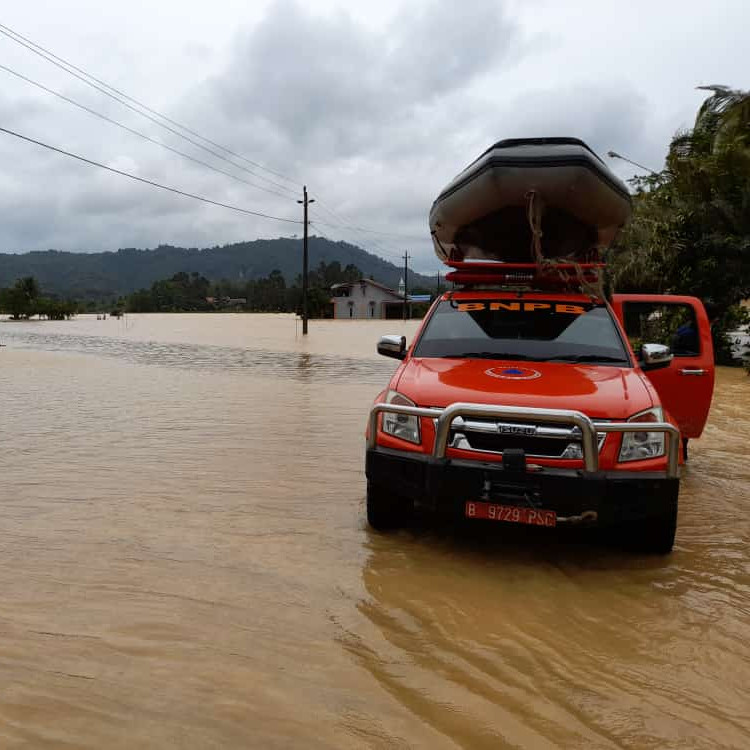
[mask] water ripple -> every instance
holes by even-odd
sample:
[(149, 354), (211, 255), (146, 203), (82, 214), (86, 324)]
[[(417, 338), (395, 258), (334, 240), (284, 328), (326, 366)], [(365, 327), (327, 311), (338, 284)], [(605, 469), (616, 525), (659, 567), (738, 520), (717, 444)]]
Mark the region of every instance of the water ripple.
[(334, 381), (355, 379), (359, 383), (382, 385), (393, 369), (393, 364), (383, 360), (349, 357), (316, 353), (280, 351), (235, 347), (148, 341), (136, 341), (119, 338), (12, 330), (5, 332), (5, 339), (9, 347), (57, 352), (71, 352), (122, 359), (131, 363), (197, 370), (221, 371), (254, 376), (281, 377), (298, 381)]

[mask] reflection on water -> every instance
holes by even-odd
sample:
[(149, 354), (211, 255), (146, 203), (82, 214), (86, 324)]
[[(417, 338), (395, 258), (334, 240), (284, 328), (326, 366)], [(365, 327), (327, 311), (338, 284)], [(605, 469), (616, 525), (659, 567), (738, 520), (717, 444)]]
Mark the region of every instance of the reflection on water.
[(677, 548), (668, 558), (638, 557), (591, 542), (591, 535), (506, 528), (484, 533), (423, 529), (389, 535), (372, 534), (364, 525), (363, 431), (368, 405), (396, 364), (373, 353), (380, 333), (414, 333), (414, 322), (313, 322), (308, 340), (295, 333), (293, 318), (281, 316), (134, 316), (127, 325), (82, 318), (70, 324), (0, 324), (0, 404), (2, 523), (0, 538), (0, 666), (0, 747), (207, 747), (746, 748), (750, 743), (747, 685), (750, 678), (750, 461), (749, 381), (742, 372), (722, 370), (710, 423), (684, 471)]

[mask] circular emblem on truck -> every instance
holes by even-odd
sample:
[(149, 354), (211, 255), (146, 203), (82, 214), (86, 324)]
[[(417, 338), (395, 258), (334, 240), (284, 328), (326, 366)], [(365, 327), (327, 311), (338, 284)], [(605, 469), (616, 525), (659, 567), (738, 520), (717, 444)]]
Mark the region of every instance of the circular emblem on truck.
[(502, 379), (515, 380), (532, 380), (541, 377), (541, 372), (530, 368), (515, 366), (501, 366), (491, 368), (485, 371), (485, 374), (491, 377)]

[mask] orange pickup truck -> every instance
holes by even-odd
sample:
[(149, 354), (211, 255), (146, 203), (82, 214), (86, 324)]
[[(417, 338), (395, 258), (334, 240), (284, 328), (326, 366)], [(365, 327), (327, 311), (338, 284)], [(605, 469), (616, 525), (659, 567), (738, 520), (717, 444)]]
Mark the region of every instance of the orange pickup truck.
[(696, 298), (652, 295), (614, 295), (608, 300), (566, 290), (503, 291), (468, 287), (443, 294), (432, 306), (409, 348), (402, 336), (384, 336), (377, 345), (379, 353), (402, 361), (372, 407), (366, 436), (367, 515), (370, 526), (382, 531), (404, 525), (415, 512), (431, 512), (476, 522), (505, 522), (547, 526), (582, 524), (623, 528), (641, 551), (670, 553), (677, 526), (680, 464), (686, 459), (688, 439), (700, 436), (707, 418), (713, 391), (714, 371), (710, 324), (703, 306)]

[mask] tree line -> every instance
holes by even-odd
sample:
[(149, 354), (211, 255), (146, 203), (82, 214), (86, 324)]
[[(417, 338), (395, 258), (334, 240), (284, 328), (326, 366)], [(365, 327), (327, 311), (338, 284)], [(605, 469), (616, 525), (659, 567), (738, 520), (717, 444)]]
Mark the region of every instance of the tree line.
[[(212, 281), (197, 272), (179, 272), (168, 278), (156, 281), (150, 287), (119, 298), (116, 302), (109, 300), (79, 302), (43, 296), (37, 278), (29, 276), (18, 279), (12, 287), (0, 290), (0, 313), (9, 314), (16, 320), (27, 319), (35, 316), (56, 320), (67, 319), (79, 312), (141, 313), (164, 312), (203, 312), (237, 310), (252, 312), (273, 312), (300, 313), (302, 306), (302, 280), (300, 274), (289, 285), (280, 270), (275, 269), (266, 277), (238, 281), (225, 279)], [(361, 270), (352, 263), (342, 268), (340, 261), (322, 262), (308, 273), (308, 313), (313, 318), (332, 317), (331, 286), (340, 283), (355, 282), (364, 278)], [(434, 290), (417, 288), (412, 292), (428, 294)], [(423, 314), (426, 308), (416, 311)]]
[[(267, 277), (238, 281), (224, 279), (211, 281), (199, 273), (180, 272), (167, 279), (157, 281), (148, 289), (142, 289), (122, 299), (120, 305), (126, 312), (191, 312), (238, 309), (254, 312), (300, 312), (302, 303), (302, 280), (300, 275), (289, 286), (280, 270), (275, 269)], [(360, 280), (362, 276), (360, 269), (350, 263), (343, 269), (338, 261), (322, 262), (308, 273), (308, 310), (311, 317), (331, 317), (330, 290), (334, 284)]]
[(711, 319), (717, 363), (733, 364), (727, 333), (748, 323), (748, 312), (739, 304), (750, 297), (750, 92), (733, 90), (723, 86), (702, 87), (711, 92), (699, 109), (693, 128), (675, 135), (670, 144), (664, 169), (631, 181), (635, 190), (632, 220), (624, 230), (611, 256), (609, 269), (614, 287), (619, 291), (683, 294), (699, 297), (706, 306)]
[(17, 280), (14, 285), (8, 288), (0, 289), (0, 312), (8, 314), (15, 320), (28, 319), (35, 316), (52, 320), (63, 320), (71, 318), (78, 312), (79, 304), (75, 301), (43, 296), (39, 285), (35, 277), (27, 276)]

